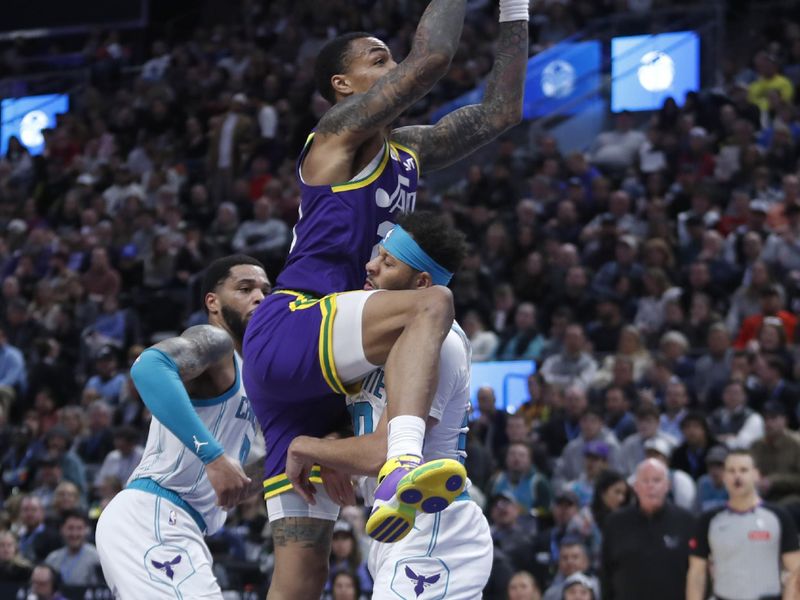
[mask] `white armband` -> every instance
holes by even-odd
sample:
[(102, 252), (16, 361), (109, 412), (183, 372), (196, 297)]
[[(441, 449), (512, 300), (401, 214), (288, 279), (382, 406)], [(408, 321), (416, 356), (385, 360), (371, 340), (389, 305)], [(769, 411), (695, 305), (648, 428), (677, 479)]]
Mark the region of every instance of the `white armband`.
[(527, 21), (529, 20), (529, 0), (499, 0), (499, 7), (500, 11), (499, 16), (499, 21), (502, 22), (516, 21), (520, 20)]

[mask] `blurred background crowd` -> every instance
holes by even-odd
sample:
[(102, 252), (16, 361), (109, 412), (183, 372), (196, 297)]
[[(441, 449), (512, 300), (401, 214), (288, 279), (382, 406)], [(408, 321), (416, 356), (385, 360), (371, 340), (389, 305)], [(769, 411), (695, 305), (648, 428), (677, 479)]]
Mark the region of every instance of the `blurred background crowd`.
[[(509, 135), (494, 145), (489, 159), (460, 164), (457, 179), (425, 178), (415, 206), (443, 213), (468, 235), (469, 254), (452, 284), (459, 321), (473, 342), (473, 360), (532, 360), (527, 397), (513, 415), (497, 407), (498, 390), (482, 386), (470, 432), (468, 466), (475, 500), (485, 506), (497, 549), (487, 598), (560, 599), (564, 579), (582, 571), (598, 589), (614, 576), (602, 553), (606, 517), (635, 501), (632, 474), (646, 456), (668, 465), (670, 486), (665, 500), (697, 515), (726, 501), (720, 467), (730, 449), (751, 449), (762, 474), (759, 493), (800, 515), (800, 358), (796, 344), (800, 303), (800, 121), (797, 102), (800, 79), (800, 21), (778, 12), (744, 40), (730, 39), (714, 83), (651, 114), (615, 114), (589, 147), (567, 151), (543, 128), (529, 138)], [(332, 34), (365, 29), (386, 40), (397, 58), (406, 55), (423, 0), (276, 2), (245, 2), (217, 21), (199, 18), (174, 29), (154, 26), (143, 36), (108, 30), (54, 41), (0, 41), (0, 83), (31, 72), (60, 69), (64, 55), (90, 69), (91, 77), (72, 92), (72, 108), (44, 133), (45, 151), (34, 157), (14, 138), (0, 162), (0, 581), (46, 586), (102, 586), (91, 529), (104, 505), (120, 490), (140, 458), (150, 416), (131, 383), (128, 369), (144, 347), (203, 320), (197, 282), (209, 260), (238, 251), (261, 258), (274, 282), (288, 248), (300, 201), (293, 165), (306, 136), (329, 105), (313, 90), (312, 67), (318, 49)], [(222, 589), (261, 596), (272, 567), (264, 503), (256, 496), (233, 512), (224, 530), (209, 540)], [(400, 121), (419, 124), (442, 103), (474, 88), (492, 66), (496, 2), (472, 0), (461, 47), (448, 76)], [(532, 55), (601, 18), (682, 5), (656, 0), (537, 0), (530, 11)], [(371, 597), (361, 507), (346, 508), (335, 532), (329, 597)], [(731, 28), (746, 22), (745, 3), (730, 2)]]

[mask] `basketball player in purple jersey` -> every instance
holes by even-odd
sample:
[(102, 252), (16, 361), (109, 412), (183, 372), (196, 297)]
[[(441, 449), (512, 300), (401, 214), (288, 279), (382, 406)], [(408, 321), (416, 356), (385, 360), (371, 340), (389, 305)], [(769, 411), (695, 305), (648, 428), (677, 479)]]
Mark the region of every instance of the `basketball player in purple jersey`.
[(420, 20), (409, 55), (397, 65), (385, 43), (366, 33), (347, 34), (329, 42), (321, 51), (314, 71), (319, 91), (333, 104), (307, 142), (296, 167), (302, 193), (299, 217), (286, 266), (277, 279), (276, 292), (262, 303), (250, 322), (244, 339), (244, 381), (268, 444), (264, 488), (275, 547), (276, 565), (268, 598), (318, 599), (326, 579), (332, 527), (345, 492), (333, 476), (323, 488), (318, 467), (306, 464), (289, 478), (285, 472), (286, 450), (296, 435), (325, 436), (344, 410), (344, 395), (379, 365), (385, 367), (389, 425), (387, 461), (380, 473), (375, 504), (366, 529), (374, 538), (392, 528), (395, 542), (410, 531), (416, 510), (440, 512), (462, 491), (467, 475), (458, 461), (443, 461), (435, 467), (420, 465), (425, 424), (437, 382), (439, 353), (453, 321), (453, 303), (443, 275), (429, 289), (408, 291), (360, 291), (364, 266), (399, 215), (413, 210), (420, 169), (434, 170), (452, 164), (520, 121), (528, 45), (528, 0), (500, 0), (500, 23), (497, 55), (482, 102), (453, 112), (434, 125), (391, 129), (392, 120), (426, 94), (447, 71), (459, 42), (466, 0), (432, 0)]

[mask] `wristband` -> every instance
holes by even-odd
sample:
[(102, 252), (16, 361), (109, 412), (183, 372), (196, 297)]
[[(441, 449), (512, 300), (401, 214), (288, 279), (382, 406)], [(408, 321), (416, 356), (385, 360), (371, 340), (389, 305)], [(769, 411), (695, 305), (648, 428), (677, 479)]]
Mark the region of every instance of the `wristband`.
[(499, 16), (499, 22), (520, 21), (518, 20), (529, 21), (529, 0), (499, 0), (499, 7), (500, 11)]

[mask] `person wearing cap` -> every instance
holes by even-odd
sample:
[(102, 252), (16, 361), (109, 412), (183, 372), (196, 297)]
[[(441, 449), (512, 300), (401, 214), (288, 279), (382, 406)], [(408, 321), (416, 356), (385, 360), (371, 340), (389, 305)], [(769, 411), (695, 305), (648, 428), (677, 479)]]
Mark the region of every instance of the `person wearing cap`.
[(778, 287), (773, 285), (767, 287), (761, 291), (760, 297), (761, 313), (750, 316), (744, 319), (741, 328), (734, 344), (735, 349), (746, 349), (748, 342), (756, 338), (765, 318), (770, 317), (777, 317), (782, 323), (785, 331), (787, 343), (794, 344), (794, 335), (798, 325), (798, 318), (791, 312), (784, 309), (785, 302)]
[(508, 490), (504, 490), (492, 494), (489, 499), (488, 508), (491, 536), (494, 546), (500, 549), (510, 557), (518, 548), (530, 546), (531, 541), (530, 533), (533, 529), (530, 523), (523, 524), (523, 514), (520, 506), (514, 494)]
[(693, 479), (686, 473), (678, 469), (670, 469), (670, 462), (673, 446), (659, 438), (654, 438), (644, 443), (645, 458), (659, 460), (668, 468), (670, 488), (668, 495), (668, 499), (678, 506), (690, 511), (694, 510), (697, 497), (696, 485)]
[(728, 448), (717, 444), (706, 453), (705, 462), (707, 472), (698, 479), (697, 486), (697, 507), (703, 512), (725, 505), (729, 497), (723, 481), (724, 469), (724, 463), (728, 453)]
[(691, 512), (676, 506), (667, 499), (670, 484), (668, 469), (661, 460), (646, 459), (636, 468), (634, 490), (638, 500), (638, 505), (626, 507), (608, 516), (603, 533), (601, 579), (604, 600), (675, 600), (683, 597), (685, 577), (688, 568), (689, 540), (694, 532), (695, 520)]
[(577, 478), (565, 484), (575, 492), (579, 500), (579, 505), (583, 508), (587, 507), (592, 501), (594, 494), (595, 482), (600, 473), (608, 468), (608, 464), (610, 449), (609, 445), (603, 441), (595, 440), (586, 443), (583, 447), (584, 459), (583, 470)]
[(556, 485), (576, 480), (584, 473), (585, 465), (586, 448), (593, 442), (601, 442), (603, 446), (593, 445), (589, 447), (597, 452), (604, 453), (609, 465), (613, 468), (620, 468), (620, 446), (613, 433), (604, 425), (602, 412), (595, 408), (590, 407), (581, 416), (579, 423), (580, 435), (568, 444), (556, 462), (553, 478)]
[(343, 571), (348, 571), (354, 574), (358, 579), (360, 589), (363, 594), (372, 595), (373, 582), (366, 563), (362, 558), (355, 531), (352, 525), (346, 521), (340, 519), (334, 523), (332, 537), (329, 575), (325, 590), (329, 595), (332, 591), (334, 580), (337, 574)]
[(563, 590), (563, 600), (598, 600), (595, 588), (589, 578), (582, 573), (578, 572), (570, 576), (564, 581)]
[(107, 345), (100, 348), (94, 356), (95, 373), (87, 381), (83, 390), (96, 390), (101, 398), (113, 406), (118, 404), (121, 393), (127, 381), (127, 374), (118, 371), (118, 364), (117, 351), (114, 347)]
[(783, 504), (800, 501), (800, 436), (787, 428), (786, 406), (779, 401), (771, 401), (766, 403), (762, 412), (765, 424), (765, 436), (755, 441), (751, 447), (751, 453), (761, 476), (758, 486), (760, 496), (771, 501), (779, 501)]
[(743, 382), (732, 379), (725, 386), (722, 394), (723, 406), (713, 412), (709, 419), (710, 429), (717, 439), (731, 449), (748, 449), (753, 442), (763, 437), (764, 433), (764, 421), (762, 416), (747, 406), (747, 392)]

